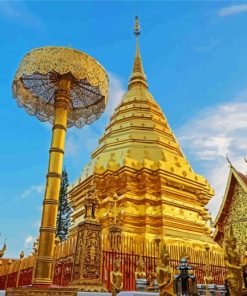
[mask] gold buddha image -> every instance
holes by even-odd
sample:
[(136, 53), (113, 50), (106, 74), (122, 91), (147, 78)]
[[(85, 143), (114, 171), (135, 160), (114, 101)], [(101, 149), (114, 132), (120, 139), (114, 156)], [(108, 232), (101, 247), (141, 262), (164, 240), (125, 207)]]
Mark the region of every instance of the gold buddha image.
[(160, 296), (169, 296), (173, 295), (173, 273), (172, 269), (169, 264), (170, 259), (170, 255), (168, 249), (167, 251), (166, 246), (164, 246), (160, 256), (160, 262), (156, 269), (157, 275), (158, 284), (160, 292)]
[(121, 272), (120, 269), (121, 264), (119, 259), (115, 259), (114, 263), (113, 264), (113, 272), (112, 270), (110, 274), (110, 278), (112, 289), (112, 296), (115, 296), (122, 290), (123, 286), (123, 277)]

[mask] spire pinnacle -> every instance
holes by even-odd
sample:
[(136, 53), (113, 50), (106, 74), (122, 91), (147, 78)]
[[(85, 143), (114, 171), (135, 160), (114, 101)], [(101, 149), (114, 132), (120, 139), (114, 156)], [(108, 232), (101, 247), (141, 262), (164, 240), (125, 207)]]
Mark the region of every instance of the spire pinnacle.
[(136, 35), (136, 54), (135, 56), (133, 68), (130, 80), (129, 81), (129, 85), (128, 87), (129, 89), (136, 85), (141, 85), (145, 87), (146, 88), (148, 87), (145, 74), (143, 68), (140, 53), (139, 42), (139, 38), (138, 38), (141, 32), (140, 27), (139, 20), (138, 16), (135, 17), (134, 32), (133, 30), (135, 37)]
[(141, 33), (140, 28), (139, 19), (137, 15), (135, 18), (134, 33), (137, 38), (140, 34)]
[(229, 158), (228, 157), (227, 153), (226, 156), (227, 161), (231, 168), (233, 168), (233, 166)]

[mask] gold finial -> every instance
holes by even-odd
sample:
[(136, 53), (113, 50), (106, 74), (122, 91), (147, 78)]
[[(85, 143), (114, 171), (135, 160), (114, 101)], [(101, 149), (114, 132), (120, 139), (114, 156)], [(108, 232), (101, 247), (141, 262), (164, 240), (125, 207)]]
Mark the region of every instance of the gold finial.
[(140, 34), (141, 33), (140, 28), (139, 19), (137, 15), (135, 18), (134, 33), (137, 38)]
[(136, 85), (145, 87), (146, 89), (148, 86), (146, 80), (146, 76), (145, 76), (143, 68), (140, 54), (140, 50), (139, 46), (138, 37), (140, 34), (141, 33), (140, 28), (139, 19), (137, 15), (135, 18), (134, 33), (135, 37), (136, 35), (136, 53), (134, 61), (134, 64), (131, 77), (129, 83), (128, 87), (129, 89)]
[(4, 244), (2, 248), (1, 250), (0, 248), (0, 258), (2, 258), (3, 257), (5, 252), (7, 248), (6, 243), (6, 237), (4, 243)]
[(23, 259), (24, 257), (24, 251), (23, 250), (20, 252), (20, 256), (19, 254), (20, 259)]
[(228, 155), (226, 153), (226, 157), (228, 164), (229, 162), (230, 168), (233, 168), (233, 166), (229, 158), (228, 159)]

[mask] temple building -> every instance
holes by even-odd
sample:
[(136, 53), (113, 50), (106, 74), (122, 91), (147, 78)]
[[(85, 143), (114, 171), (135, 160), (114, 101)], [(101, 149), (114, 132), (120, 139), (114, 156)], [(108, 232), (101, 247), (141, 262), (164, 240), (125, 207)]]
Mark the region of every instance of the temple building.
[(194, 246), (205, 246), (206, 243), (218, 250), (218, 245), (212, 240), (210, 224), (211, 217), (205, 207), (214, 194), (213, 190), (206, 179), (194, 171), (182, 151), (180, 146), (173, 133), (162, 110), (149, 91), (146, 75), (143, 68), (139, 45), (139, 38), (140, 30), (137, 17), (134, 32), (136, 36), (136, 51), (132, 73), (128, 85), (128, 90), (123, 96), (121, 103), (116, 108), (104, 133), (100, 139), (98, 146), (91, 156), (91, 160), (84, 168), (79, 178), (69, 189), (69, 199), (73, 208), (72, 221), (70, 229), (70, 236), (76, 235), (77, 226), (84, 218), (84, 209), (83, 202), (89, 188), (93, 183), (97, 191), (99, 202), (97, 213), (98, 218), (102, 225), (103, 233), (107, 234), (111, 226), (117, 224), (121, 229), (122, 233), (132, 236), (138, 236), (151, 241), (158, 236), (162, 237), (168, 243), (182, 242)]
[[(68, 188), (68, 198), (73, 209), (68, 237), (64, 241), (55, 240), (52, 273), (52, 282), (55, 287), (71, 287), (80, 291), (101, 292), (106, 290), (110, 292), (113, 286), (111, 277), (116, 257), (121, 267), (123, 291), (133, 291), (137, 289), (135, 273), (141, 263), (150, 284), (147, 289), (157, 290), (154, 284), (159, 269), (165, 284), (175, 275), (181, 258), (191, 265), (198, 285), (208, 290), (209, 284), (213, 284), (222, 287), (226, 279), (230, 284), (230, 288), (237, 286), (242, 290), (239, 249), (235, 250), (235, 241), (241, 244), (245, 241), (247, 233), (246, 227), (247, 189), (247, 176), (240, 173), (231, 165), (226, 191), (221, 208), (215, 223), (215, 232), (211, 227), (211, 217), (206, 207), (214, 192), (206, 179), (194, 171), (182, 151), (161, 109), (149, 91), (140, 53), (139, 42), (140, 29), (137, 17), (134, 31), (136, 38), (136, 50), (133, 67), (127, 90), (112, 116), (88, 164), (84, 167), (78, 180)], [(0, 290), (17, 287), (26, 287), (32, 284), (36, 265), (40, 240), (36, 240), (33, 246), (33, 253), (26, 257), (22, 251), (18, 260), (1, 259), (6, 249), (6, 244), (0, 251)]]
[(220, 209), (216, 218), (215, 223), (216, 230), (214, 234), (215, 241), (222, 245), (224, 240), (224, 236), (226, 232), (231, 231), (237, 241), (237, 245), (241, 248), (246, 248), (247, 230), (247, 176), (236, 170), (236, 169), (229, 161), (230, 165), (230, 169), (227, 183), (224, 196), (222, 202)]

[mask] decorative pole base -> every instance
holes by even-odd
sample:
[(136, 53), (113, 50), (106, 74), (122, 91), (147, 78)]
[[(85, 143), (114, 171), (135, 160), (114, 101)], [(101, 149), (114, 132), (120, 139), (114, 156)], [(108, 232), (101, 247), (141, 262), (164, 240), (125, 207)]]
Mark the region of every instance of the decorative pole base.
[(79, 291), (75, 288), (70, 287), (66, 288), (41, 288), (31, 287), (32, 286), (28, 287), (10, 288), (9, 287), (6, 291), (6, 296), (77, 296), (77, 291)]
[(73, 277), (70, 287), (74, 287), (78, 289), (78, 291), (91, 292), (107, 292), (101, 280), (101, 259), (102, 253), (101, 246), (102, 248), (101, 231), (101, 225), (95, 217), (96, 206), (98, 202), (94, 184), (92, 183), (86, 194), (84, 203), (85, 209), (85, 220), (78, 225), (77, 240), (76, 248), (74, 256)]
[[(101, 243), (101, 224), (98, 222), (92, 217), (86, 217), (86, 220), (78, 225), (78, 230), (77, 243), (75, 255), (74, 260), (74, 270), (73, 279), (70, 286), (78, 289), (78, 291), (91, 292), (107, 292), (101, 280)], [(87, 211), (94, 212), (92, 204), (91, 206), (91, 201), (87, 200), (86, 209)]]

